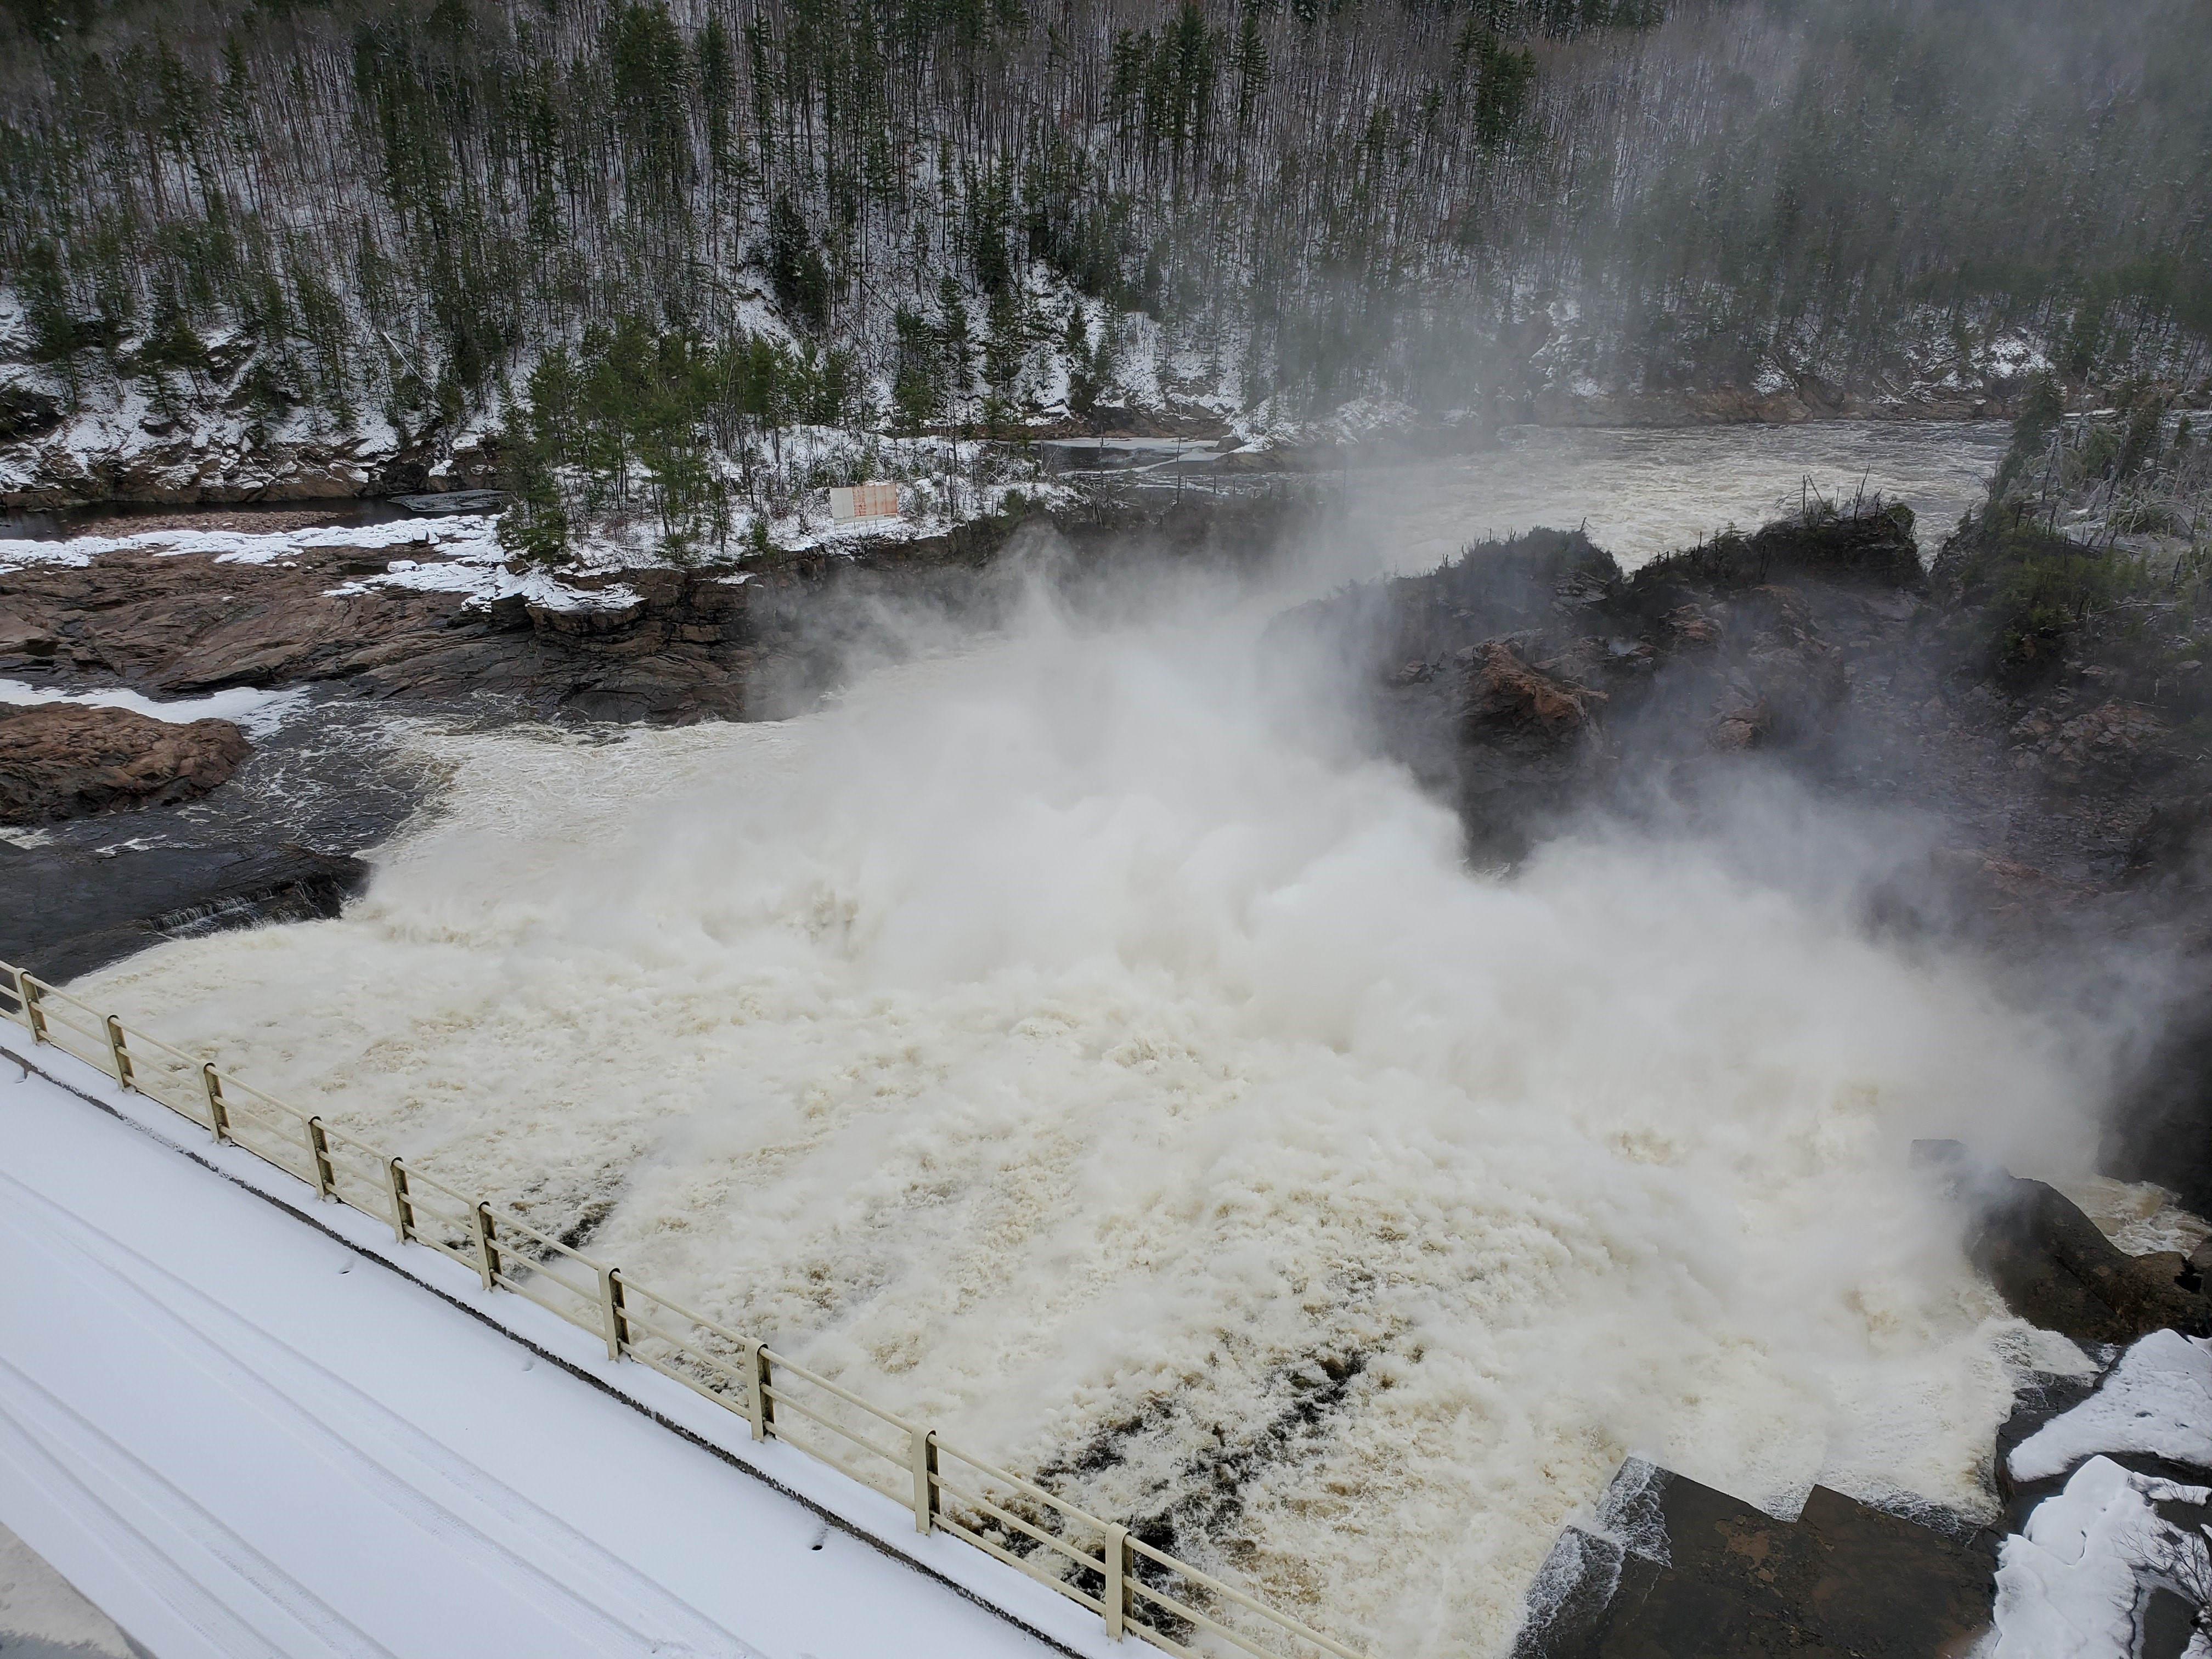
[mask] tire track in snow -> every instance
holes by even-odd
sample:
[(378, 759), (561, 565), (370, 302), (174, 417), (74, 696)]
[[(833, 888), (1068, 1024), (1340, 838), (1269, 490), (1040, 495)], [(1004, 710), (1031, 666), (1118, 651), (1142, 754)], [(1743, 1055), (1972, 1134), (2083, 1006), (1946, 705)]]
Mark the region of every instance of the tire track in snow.
[[(397, 1659), (392, 1654), (198, 1503), (3, 1358), (0, 1359), (0, 1457), (15, 1467), (94, 1537), (226, 1659), (305, 1659), (328, 1654), (334, 1659)], [(195, 1546), (230, 1578), (249, 1588), (264, 1602), (263, 1622), (278, 1614), (294, 1627), (281, 1645), (241, 1616), (234, 1604), (204, 1588), (206, 1569), (188, 1563)], [(167, 1547), (155, 1540), (149, 1528), (171, 1535)], [(133, 1524), (125, 1510), (143, 1516), (143, 1524)], [(315, 1644), (312, 1650), (299, 1645), (301, 1635)]]
[[(651, 1579), (330, 1370), (107, 1233), (2, 1172), (0, 1184), (12, 1201), (1, 1224), (16, 1235), (10, 1256), (45, 1255), (49, 1273), (82, 1279), (137, 1330), (161, 1335), (177, 1357), (297, 1439), (354, 1486), (372, 1495), (434, 1540), (440, 1550), (467, 1559), (487, 1583), (504, 1583), (601, 1654), (761, 1659), (753, 1650)], [(298, 1583), (254, 1551), (240, 1576), (267, 1595), (283, 1592), (256, 1576), (258, 1561), (295, 1587)], [(337, 1645), (328, 1650), (370, 1659), (386, 1651), (372, 1642), (367, 1649)], [(133, 1458), (148, 1480), (167, 1485)], [(79, 1418), (86, 1434), (106, 1439)]]

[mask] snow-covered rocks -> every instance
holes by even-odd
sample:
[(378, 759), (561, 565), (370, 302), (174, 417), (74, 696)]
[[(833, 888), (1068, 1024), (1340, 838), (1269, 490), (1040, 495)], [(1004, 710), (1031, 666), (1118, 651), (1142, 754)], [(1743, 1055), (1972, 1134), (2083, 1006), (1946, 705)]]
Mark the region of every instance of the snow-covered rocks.
[(2130, 1348), (2094, 1395), (2045, 1425), (2014, 1449), (2007, 1462), (2014, 1480), (2027, 1483), (2055, 1476), (2084, 1458), (2106, 1454), (2139, 1454), (2212, 1470), (2212, 1342), (2162, 1329), (2147, 1335)]
[[(2212, 1564), (2203, 1529), (2186, 1530), (2160, 1516), (2156, 1503), (2204, 1504), (2209, 1490), (2136, 1474), (2100, 1455), (2082, 1465), (2061, 1493), (2039, 1504), (2020, 1534), (2003, 1543), (1996, 1577), (1996, 1639), (1984, 1652), (1985, 1659), (2114, 1659), (2139, 1651), (2140, 1609), (2153, 1585), (2185, 1596), (2201, 1608), (2212, 1596)], [(2212, 1645), (2200, 1627), (2188, 1645), (2187, 1659), (2208, 1659)]]

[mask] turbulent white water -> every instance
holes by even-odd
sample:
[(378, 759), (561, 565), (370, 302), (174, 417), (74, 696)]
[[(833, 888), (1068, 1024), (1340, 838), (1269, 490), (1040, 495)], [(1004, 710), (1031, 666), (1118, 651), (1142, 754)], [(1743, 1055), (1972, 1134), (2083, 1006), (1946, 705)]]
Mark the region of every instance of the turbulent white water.
[[(1746, 806), (1759, 880), (1730, 848), (1591, 833), (1504, 879), (1463, 868), (1455, 823), (1393, 767), (1359, 761), (1253, 648), (1273, 604), (1201, 592), (1114, 629), (1074, 627), (1041, 605), (1018, 629), (968, 654), (875, 675), (835, 709), (787, 724), (635, 732), (607, 743), (540, 733), (416, 734), (453, 781), (445, 813), (392, 851), (373, 892), (343, 920), (173, 944), (100, 976), (99, 1000), (174, 1036), (228, 1033), (222, 1061), (469, 1186), (561, 1219), (611, 1204), (592, 1249), (978, 1449), (1031, 1469), (1110, 1444), (1069, 1489), (1099, 1510), (1144, 1518), (1186, 1504), (1176, 1541), (1377, 1654), (1489, 1655), (1509, 1644), (1524, 1588), (1556, 1533), (1632, 1451), (1786, 1513), (1813, 1483), (1982, 1512), (1992, 1431), (2031, 1344), (1961, 1260), (1948, 1209), (1905, 1172), (1912, 1136), (1958, 1134), (2023, 1168), (2086, 1169), (2081, 1039), (1998, 1005), (1966, 967), (1871, 944), (1853, 926), (1861, 836), (1771, 794)], [(1212, 1471), (1237, 1466), (1234, 1509)]]
[(1923, 550), (1929, 555), (1982, 494), (2009, 436), (2002, 422), (1822, 422), (1797, 426), (1509, 430), (1505, 446), (1445, 464), (1351, 474), (1354, 538), (1380, 544), (1391, 568), (1409, 573), (1430, 569), (1471, 540), (1545, 525), (1571, 528), (1586, 520), (1590, 536), (1629, 568), (1732, 524), (1747, 531), (1798, 506), (1808, 490), (1848, 501), (1859, 491), (1909, 503), (1918, 516)]

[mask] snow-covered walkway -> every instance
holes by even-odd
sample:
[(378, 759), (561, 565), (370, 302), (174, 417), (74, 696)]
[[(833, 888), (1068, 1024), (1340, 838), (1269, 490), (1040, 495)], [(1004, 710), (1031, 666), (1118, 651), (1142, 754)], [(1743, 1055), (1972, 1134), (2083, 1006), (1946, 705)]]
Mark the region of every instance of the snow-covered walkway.
[(0, 1517), (161, 1659), (396, 1656), (399, 1659), (611, 1659), (623, 1655), (765, 1655), (775, 1659), (1039, 1659), (1043, 1644), (407, 1280), (46, 1079), (0, 1061)]

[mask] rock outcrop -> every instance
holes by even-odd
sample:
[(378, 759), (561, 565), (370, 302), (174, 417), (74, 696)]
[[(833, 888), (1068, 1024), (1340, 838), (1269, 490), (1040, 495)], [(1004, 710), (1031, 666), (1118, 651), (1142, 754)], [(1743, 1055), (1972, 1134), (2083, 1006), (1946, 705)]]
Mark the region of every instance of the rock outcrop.
[(2082, 1344), (2128, 1343), (2155, 1329), (2170, 1328), (2188, 1335), (2212, 1335), (2212, 1304), (2197, 1267), (2178, 1252), (2131, 1255), (2119, 1249), (2075, 1204), (2044, 1182), (2013, 1176), (2007, 1170), (1979, 1168), (1957, 1141), (1923, 1140), (1912, 1146), (1915, 1165), (1937, 1172), (1971, 1212), (1968, 1254), (2018, 1316)]
[(1511, 856), (1549, 819), (1657, 766), (1667, 770), (1781, 745), (1803, 749), (1824, 743), (1850, 691), (1850, 653), (1830, 635), (1836, 622), (1797, 582), (1808, 575), (1881, 605), (1920, 579), (1910, 514), (1896, 508), (1719, 540), (1627, 575), (1581, 535), (1544, 531), (1474, 550), (1441, 570), (1308, 608), (1297, 627), (1349, 624), (1376, 634), (1385, 744), (1456, 803), (1477, 847)]
[(0, 505), (18, 508), (60, 507), (116, 501), (190, 503), (325, 500), (488, 486), (499, 483), (502, 461), (496, 437), (474, 433), (456, 436), (434, 426), (410, 434), (377, 419), (348, 430), (301, 410), (272, 420), (256, 408), (245, 374), (249, 358), (218, 351), (207, 369), (206, 396), (183, 407), (149, 405), (143, 399), (97, 395), (72, 413), (53, 387), (20, 383), (0, 389)]
[(23, 848), (0, 841), (0, 955), (60, 984), (166, 939), (183, 938), (232, 927), (331, 917), (367, 884), (370, 867), (359, 859), (297, 847), (244, 848), (153, 847), (108, 860), (58, 848)]
[(125, 684), (161, 696), (186, 696), (229, 686), (337, 685), (356, 696), (462, 702), (485, 695), (533, 714), (670, 722), (747, 714), (749, 686), (775, 649), (762, 650), (756, 611), (775, 609), (721, 572), (649, 571), (629, 576), (613, 601), (589, 609), (558, 610), (517, 597), (473, 605), (465, 592), (387, 587), (361, 591), (361, 579), (384, 575), (397, 555), (417, 550), (303, 546), (294, 557), (257, 566), (134, 550), (102, 555), (83, 567), (37, 566), (12, 572), (0, 602), (0, 672)]
[(0, 704), (0, 823), (26, 824), (185, 800), (205, 793), (228, 779), (250, 752), (247, 741), (236, 726), (218, 719), (173, 724), (124, 709), (58, 702), (29, 707)]
[(1988, 1628), (1995, 1547), (1986, 1535), (1953, 1536), (1814, 1486), (1796, 1519), (1786, 1522), (1689, 1478), (1632, 1460), (1599, 1504), (1595, 1526), (1566, 1528), (1531, 1590), (1531, 1617), (1513, 1647), (1515, 1659), (1679, 1659), (1712, 1654), (1738, 1659), (1804, 1659), (1804, 1656), (1963, 1656)]

